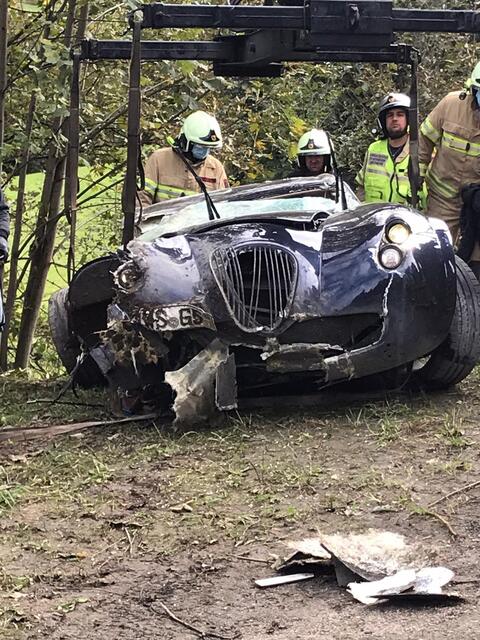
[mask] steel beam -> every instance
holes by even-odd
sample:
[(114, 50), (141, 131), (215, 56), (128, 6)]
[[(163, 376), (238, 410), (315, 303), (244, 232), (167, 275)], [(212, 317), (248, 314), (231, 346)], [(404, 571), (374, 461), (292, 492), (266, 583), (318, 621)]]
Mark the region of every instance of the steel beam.
[(431, 9), (408, 9), (394, 8), (392, 0), (312, 0), (307, 4), (300, 4), (296, 6), (192, 5), (153, 3), (142, 5), (144, 16), (141, 28), (159, 29), (164, 28), (224, 28), (231, 29), (306, 30), (314, 33), (363, 35), (367, 34), (390, 35), (396, 32), (443, 32), (476, 33), (480, 32), (480, 11), (471, 10)]
[[(141, 60), (227, 60), (233, 57), (234, 45), (228, 41), (158, 41), (142, 40), (141, 45)], [(81, 59), (86, 61), (107, 60), (130, 60), (132, 43), (128, 40), (96, 40), (88, 39), (81, 42)]]
[[(380, 48), (340, 48), (313, 46), (304, 49), (287, 47), (284, 40), (278, 41), (273, 37), (269, 42), (259, 38), (258, 42), (262, 47), (257, 46), (257, 37), (261, 34), (243, 36), (231, 36), (215, 41), (143, 41), (141, 48), (141, 60), (204, 60), (227, 64), (233, 69), (235, 65), (252, 68), (254, 75), (264, 75), (254, 71), (272, 62), (310, 62), (314, 63), (327, 62), (390, 62), (411, 64), (410, 53), (412, 49), (409, 45), (398, 44)], [(131, 60), (132, 41), (87, 40), (82, 42), (80, 58), (85, 61), (108, 60)], [(274, 75), (279, 75), (277, 69)]]

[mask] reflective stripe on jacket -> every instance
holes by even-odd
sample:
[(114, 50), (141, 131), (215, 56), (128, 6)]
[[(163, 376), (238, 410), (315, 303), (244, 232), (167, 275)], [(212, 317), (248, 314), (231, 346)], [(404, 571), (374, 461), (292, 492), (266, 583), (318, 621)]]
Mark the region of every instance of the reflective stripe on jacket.
[(369, 147), (366, 153), (363, 165), (356, 177), (356, 182), (364, 192), (364, 202), (379, 202), (408, 203), (411, 199), (411, 191), (408, 177), (409, 147), (408, 140), (400, 153), (394, 161), (391, 156), (388, 149), (388, 139), (373, 142)]
[[(174, 198), (199, 193), (200, 189), (194, 178), (181, 159), (171, 148), (167, 147), (156, 151), (148, 157), (145, 166), (145, 189), (138, 194), (143, 207), (165, 199)], [(223, 165), (219, 160), (209, 155), (201, 164), (193, 165), (194, 170), (204, 183), (208, 190), (213, 190), (227, 188), (229, 184)]]
[(451, 200), (459, 197), (461, 187), (467, 184), (480, 182), (480, 111), (473, 108), (473, 100), (470, 94), (462, 101), (460, 97), (460, 91), (450, 93), (441, 100), (420, 126), (419, 147), (420, 173), (425, 176), (428, 189), (442, 199)]

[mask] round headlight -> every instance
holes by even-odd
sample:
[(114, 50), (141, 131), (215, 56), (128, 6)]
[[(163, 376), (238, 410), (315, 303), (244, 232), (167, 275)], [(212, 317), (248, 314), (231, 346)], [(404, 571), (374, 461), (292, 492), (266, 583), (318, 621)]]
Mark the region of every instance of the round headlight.
[(142, 273), (138, 265), (133, 260), (129, 260), (121, 265), (114, 274), (114, 278), (115, 282), (120, 289), (127, 293), (130, 293), (139, 288), (142, 281)]
[(409, 227), (405, 224), (401, 222), (396, 222), (387, 228), (386, 235), (388, 241), (397, 244), (403, 244), (409, 237), (411, 232)]
[(403, 255), (401, 251), (397, 247), (389, 246), (382, 249), (379, 254), (379, 259), (382, 266), (387, 269), (396, 269), (401, 263), (403, 259)]

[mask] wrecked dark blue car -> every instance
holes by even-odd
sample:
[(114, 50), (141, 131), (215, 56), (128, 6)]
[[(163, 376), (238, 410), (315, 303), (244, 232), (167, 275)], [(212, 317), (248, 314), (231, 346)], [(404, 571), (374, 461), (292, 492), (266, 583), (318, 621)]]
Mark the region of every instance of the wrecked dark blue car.
[(108, 383), (122, 411), (140, 411), (148, 405), (175, 410), (177, 422), (190, 423), (209, 416), (215, 411), (235, 408), (243, 396), (311, 393), (337, 383), (355, 380), (381, 387), (411, 384), (438, 389), (457, 383), (469, 374), (480, 358), (480, 287), (468, 267), (455, 256), (446, 224), (404, 206), (385, 204), (361, 205), (346, 184), (340, 198), (338, 181), (331, 175), (301, 178), (234, 188), (212, 194), (217, 216), (213, 220), (202, 194), (147, 207), (138, 223), (141, 233), (125, 250), (89, 263), (79, 270), (68, 289), (56, 293), (50, 303), (50, 321), (53, 338), (62, 361), (80, 384)]

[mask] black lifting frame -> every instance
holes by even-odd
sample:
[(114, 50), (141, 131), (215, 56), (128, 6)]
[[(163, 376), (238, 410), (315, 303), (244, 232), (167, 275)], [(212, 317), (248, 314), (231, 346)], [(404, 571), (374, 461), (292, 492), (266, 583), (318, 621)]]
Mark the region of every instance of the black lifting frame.
[[(70, 118), (71, 124), (70, 167), (76, 167), (76, 160), (79, 120), (79, 66), (81, 61), (114, 60), (130, 60), (127, 167), (123, 203), (124, 218), (123, 241), (124, 246), (134, 237), (137, 178), (137, 162), (140, 146), (140, 69), (142, 60), (199, 60), (212, 61), (215, 75), (246, 77), (279, 77), (284, 62), (362, 62), (408, 64), (411, 70), (410, 146), (411, 164), (409, 173), (412, 186), (413, 207), (417, 204), (418, 154), (417, 68), (420, 54), (411, 46), (394, 42), (397, 33), (408, 32), (480, 33), (480, 11), (400, 9), (394, 8), (392, 0), (284, 0), (275, 5), (242, 5), (233, 0), (231, 5), (198, 5), (151, 3), (142, 5), (129, 16), (133, 40), (85, 40), (73, 57), (73, 66)], [(231, 31), (226, 35), (218, 35), (207, 41), (141, 40), (142, 30), (174, 29), (179, 28), (196, 28)], [(75, 218), (76, 177), (70, 171), (69, 210), (73, 226)], [(76, 233), (72, 227), (72, 239)]]

